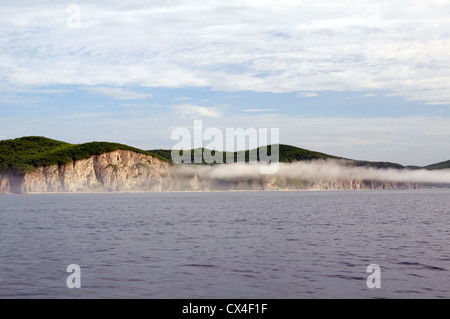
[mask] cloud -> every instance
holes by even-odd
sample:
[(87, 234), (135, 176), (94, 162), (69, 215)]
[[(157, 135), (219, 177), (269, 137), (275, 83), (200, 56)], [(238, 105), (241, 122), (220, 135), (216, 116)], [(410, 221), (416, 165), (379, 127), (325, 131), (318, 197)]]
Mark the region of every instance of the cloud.
[(124, 90), (120, 88), (94, 87), (96, 88), (88, 88), (87, 90), (100, 94), (104, 95), (120, 100), (124, 100), (143, 99), (152, 98), (152, 95), (148, 94), (143, 94), (135, 92), (129, 91)]
[(85, 112), (81, 113), (74, 113), (58, 117), (58, 119), (65, 120), (87, 119), (91, 118), (93, 119), (97, 119), (103, 116), (107, 115), (107, 113), (102, 113), (96, 112), (98, 113), (88, 112)]
[(346, 165), (345, 161), (338, 161), (330, 160), (328, 161), (319, 160), (308, 162), (278, 163), (278, 169), (274, 174), (266, 175), (261, 175), (261, 170), (262, 164), (239, 163), (209, 166), (197, 165), (182, 165), (174, 168), (174, 173), (189, 175), (197, 174), (199, 177), (211, 180), (225, 180), (255, 178), (277, 178), (298, 179), (308, 181), (358, 180), (401, 182), (426, 183), (437, 183), (450, 184), (450, 169), (446, 169), (437, 171), (430, 171), (422, 169), (418, 170), (381, 169), (362, 167), (353, 167)]
[(44, 94), (55, 95), (59, 94), (72, 93), (73, 91), (74, 90), (64, 89), (35, 89), (29, 91), (36, 94)]
[(191, 117), (196, 118), (200, 117), (200, 118), (204, 117), (219, 118), (222, 116), (223, 112), (217, 108), (213, 107), (206, 107), (198, 106), (190, 104), (183, 104), (172, 107), (177, 114), (181, 114), (184, 117)]
[[(0, 78), (11, 83), (39, 86), (51, 84), (79, 84), (93, 86), (118, 86), (141, 85), (151, 87), (209, 87), (217, 90), (271, 92), (308, 92), (362, 90), (381, 90), (391, 92), (406, 99), (434, 104), (445, 104), (450, 102), (450, 67), (447, 62), (450, 49), (450, 2), (421, 0), (415, 1), (363, 1), (356, 3), (350, 0), (334, 1), (210, 1), (204, 0), (194, 1), (146, 2), (138, 0), (130, 1), (125, 5), (119, 0), (91, 2), (81, 0), (77, 2), (81, 9), (81, 28), (71, 29), (66, 26), (68, 15), (65, 5), (55, 5), (52, 1), (2, 3), (2, 18), (0, 22)], [(120, 97), (122, 93), (109, 93)]]
[(255, 108), (256, 109), (244, 109), (243, 112), (252, 112), (256, 113), (267, 112), (274, 112), (279, 110), (275, 109), (267, 109), (263, 108), (259, 109)]
[[(67, 28), (67, 4), (56, 4), (51, 0), (33, 1), (2, 1), (0, 27), (0, 100), (4, 106), (2, 134), (11, 137), (40, 134), (70, 140), (77, 134), (85, 134), (87, 140), (108, 138), (147, 148), (159, 147), (163, 143), (170, 144), (170, 127), (192, 125), (192, 118), (205, 118), (211, 127), (279, 127), (281, 142), (351, 158), (398, 161), (404, 164), (427, 164), (450, 158), (447, 143), (450, 135), (448, 118), (427, 116), (360, 118), (339, 116), (318, 118), (297, 116), (307, 105), (285, 106), (279, 103), (257, 105), (257, 101), (246, 99), (245, 91), (282, 93), (293, 92), (301, 97), (331, 92), (355, 91), (383, 96), (396, 96), (408, 101), (424, 101), (424, 114), (436, 114), (450, 103), (450, 65), (447, 60), (450, 46), (450, 2), (437, 0), (359, 1), (342, 0), (338, 1), (238, 0), (220, 1), (198, 0), (149, 1), (131, 0), (125, 4), (119, 0), (75, 1), (81, 7), (81, 28)], [(46, 102), (59, 103), (67, 88), (77, 92), (81, 88), (122, 101), (124, 105), (137, 108), (134, 113), (110, 113), (101, 119), (93, 117), (85, 119), (86, 130), (82, 133), (73, 121), (62, 121), (48, 116)], [(237, 109), (210, 107), (202, 98), (211, 94), (211, 101), (236, 95), (228, 92), (240, 92)], [(152, 96), (130, 89), (142, 87), (155, 93), (155, 107), (164, 110), (169, 100), (181, 105), (169, 106), (178, 116), (171, 116), (156, 111), (144, 100)], [(361, 108), (372, 108), (377, 99), (370, 99), (370, 104), (361, 103)], [(58, 113), (71, 115), (69, 107), (60, 107)], [(180, 90), (152, 90), (147, 88), (184, 88)], [(83, 103), (83, 97), (72, 93), (71, 98), (79, 98), (78, 105)], [(268, 114), (280, 106), (279, 114)], [(332, 114), (339, 114), (338, 104)], [(190, 96), (193, 100), (175, 99)], [(197, 93), (205, 88), (206, 94)], [(201, 89), (189, 92), (194, 87)]]
[(299, 94), (298, 92), (297, 97), (317, 97), (318, 95), (317, 93), (313, 92), (302, 92), (300, 93)]

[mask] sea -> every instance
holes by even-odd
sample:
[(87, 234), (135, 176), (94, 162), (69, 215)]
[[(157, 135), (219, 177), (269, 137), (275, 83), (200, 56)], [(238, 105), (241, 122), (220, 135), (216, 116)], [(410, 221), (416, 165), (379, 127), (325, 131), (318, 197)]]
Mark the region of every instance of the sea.
[(0, 195), (0, 298), (64, 299), (68, 298), (223, 299), (295, 299), (450, 298), (450, 189), (430, 189), (424, 190), (306, 191), (179, 192), (167, 193), (41, 194), (19, 195)]

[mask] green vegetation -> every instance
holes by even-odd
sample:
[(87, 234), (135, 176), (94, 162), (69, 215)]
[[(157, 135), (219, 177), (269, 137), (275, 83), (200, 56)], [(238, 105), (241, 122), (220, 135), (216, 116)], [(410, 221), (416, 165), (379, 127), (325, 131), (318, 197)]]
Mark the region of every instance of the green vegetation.
[(159, 156), (166, 159), (171, 161), (171, 150), (157, 149), (153, 150), (150, 150), (148, 151)]
[(395, 169), (404, 169), (405, 167), (401, 165), (396, 163), (386, 162), (379, 162), (361, 161), (357, 161), (353, 160), (352, 162), (351, 160), (352, 165), (359, 167), (370, 167), (380, 169), (394, 168)]
[[(352, 160), (347, 159), (309, 150), (288, 145), (279, 144), (279, 161), (283, 163), (290, 163), (300, 161), (323, 160), (328, 160), (332, 159), (339, 160), (347, 160), (348, 165), (351, 166), (381, 168), (391, 168), (400, 169), (404, 168), (402, 165), (388, 162), (376, 162)], [(234, 160), (231, 162), (237, 162), (238, 155), (243, 154), (246, 162), (249, 162), (249, 151), (232, 152), (219, 152), (219, 157), (222, 156), (224, 164), (226, 161), (226, 157), (229, 156)], [(171, 150), (158, 149), (149, 151), (164, 157), (169, 160), (172, 160), (171, 155)], [(202, 157), (195, 161), (195, 149), (185, 151), (186, 152), (190, 153), (191, 163), (198, 163), (207, 164)], [(268, 154), (270, 157), (272, 147), (267, 145), (267, 151), (264, 149), (261, 150), (263, 154)], [(259, 154), (261, 147), (256, 149), (258, 155), (256, 160), (260, 161)], [(180, 156), (184, 154), (184, 150), (179, 152)], [(201, 155), (205, 149), (203, 147)], [(215, 155), (214, 150), (211, 155)]]
[(312, 160), (316, 160), (323, 159), (321, 160), (336, 159), (342, 159), (342, 158), (322, 153), (308, 150), (302, 148), (294, 147), (294, 146), (279, 144), (279, 161), (287, 163), (299, 161)]
[[(279, 144), (279, 161), (287, 163), (291, 162), (307, 160), (328, 159), (339, 159), (341, 158), (326, 154), (312, 151), (288, 145)], [(233, 162), (237, 162), (238, 157), (240, 156), (244, 158), (245, 162), (249, 162), (250, 150), (234, 152), (218, 152), (217, 156), (222, 157), (224, 163), (226, 163), (226, 158), (229, 157), (233, 159)], [(151, 153), (157, 154), (169, 160), (172, 160), (171, 155), (172, 150), (157, 149), (159, 150), (150, 150)], [(190, 153), (191, 163), (198, 162), (196, 163), (202, 162), (203, 164), (207, 164), (203, 158), (203, 156), (199, 158), (195, 161), (195, 149), (184, 151), (179, 151), (180, 156), (186, 152)], [(266, 147), (260, 147), (256, 149), (258, 162), (260, 160), (259, 153), (271, 155), (272, 150), (272, 146), (270, 145)], [(216, 156), (215, 151), (207, 150), (209, 152), (214, 156)], [(202, 155), (205, 149), (203, 147), (200, 153)]]
[(448, 161), (440, 162), (438, 163), (429, 165), (424, 167), (425, 169), (429, 170), (446, 169), (450, 168), (450, 160)]
[(42, 137), (31, 136), (9, 140), (0, 141), (0, 174), (14, 173), (21, 174), (34, 170), (36, 167), (52, 165), (56, 164), (61, 165), (69, 163), (73, 161), (90, 158), (93, 155), (97, 155), (118, 150), (127, 150), (156, 157), (161, 160), (169, 162), (167, 159), (152, 153), (122, 144), (105, 142), (93, 142), (82, 144), (71, 144)]
[[(171, 157), (171, 150), (157, 149), (159, 150), (146, 151), (118, 143), (100, 142), (93, 142), (81, 144), (71, 144), (43, 137), (30, 136), (9, 140), (0, 141), (0, 175), (13, 174), (22, 174), (31, 171), (40, 166), (56, 165), (63, 165), (77, 160), (86, 159), (93, 155), (97, 155), (118, 150), (127, 150), (155, 157), (166, 162), (173, 163)], [(347, 165), (351, 166), (381, 168), (390, 168), (401, 169), (406, 168), (399, 164), (387, 162), (374, 162), (353, 160), (304, 149), (288, 145), (279, 144), (279, 162), (288, 163), (302, 161), (338, 159), (347, 161)], [(224, 164), (227, 157), (233, 158), (233, 162), (237, 162), (239, 156), (243, 156), (245, 162), (249, 162), (250, 150), (237, 152), (218, 152), (217, 156), (222, 157)], [(448, 161), (422, 167), (428, 170), (450, 168), (450, 161)], [(260, 160), (259, 153), (271, 155), (272, 146), (269, 146), (256, 149), (258, 155), (256, 160)], [(191, 163), (200, 162), (207, 165), (202, 156), (195, 161), (195, 150), (187, 150), (186, 152), (190, 153)], [(420, 167), (412, 166), (408, 166), (407, 169), (419, 169)], [(216, 156), (213, 150), (211, 155)], [(201, 155), (205, 149), (202, 149)]]
[(406, 166), (406, 168), (412, 170), (416, 170), (423, 169), (422, 167), (413, 165), (410, 165)]

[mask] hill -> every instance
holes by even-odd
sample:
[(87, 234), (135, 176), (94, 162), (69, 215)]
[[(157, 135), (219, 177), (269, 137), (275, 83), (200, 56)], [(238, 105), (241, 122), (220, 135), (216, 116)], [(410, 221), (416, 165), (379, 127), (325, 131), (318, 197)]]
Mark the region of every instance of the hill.
[[(171, 154), (172, 150), (162, 149), (158, 149), (147, 151), (132, 147), (124, 144), (105, 142), (93, 142), (81, 144), (72, 144), (43, 137), (33, 136), (0, 141), (0, 174), (17, 173), (25, 173), (31, 171), (36, 167), (47, 166), (54, 164), (63, 165), (77, 160), (86, 159), (94, 155), (98, 155), (118, 150), (127, 150), (156, 157), (167, 162), (172, 163)], [(352, 166), (371, 167), (375, 168), (416, 169), (420, 167), (405, 167), (397, 163), (385, 162), (375, 162), (349, 159), (309, 150), (289, 145), (279, 144), (279, 161), (283, 163), (288, 163), (300, 161), (323, 160), (335, 159), (347, 161), (347, 165)], [(227, 156), (232, 157), (236, 163), (238, 156), (243, 156), (248, 163), (250, 150), (235, 152), (219, 152), (218, 156), (222, 156), (224, 164), (226, 161)], [(450, 168), (450, 161), (448, 161), (422, 167), (429, 170)], [(207, 165), (203, 158), (195, 160), (195, 149), (186, 151), (191, 154), (191, 163), (200, 162)], [(269, 145), (263, 153), (271, 154), (272, 147)], [(260, 148), (256, 148), (257, 154), (259, 154)]]
[(156, 157), (167, 162), (168, 160), (150, 152), (149, 152), (118, 143), (100, 142), (93, 142), (81, 144), (71, 144), (43, 137), (30, 136), (20, 138), (0, 141), (0, 174), (6, 174), (10, 173), (17, 174), (21, 174), (32, 171), (37, 167), (53, 165), (54, 164), (63, 165), (77, 160), (86, 159), (94, 155), (98, 155), (118, 150), (127, 150)]
[[(340, 159), (339, 157), (312, 151), (292, 146), (280, 144), (279, 147), (279, 161), (287, 163), (292, 162), (306, 160), (329, 159)], [(216, 152), (203, 148), (201, 154), (203, 154), (203, 151), (211, 152), (215, 156), (223, 157), (223, 163), (226, 163), (226, 158), (228, 157), (233, 158), (233, 162), (237, 162), (238, 157), (242, 156), (248, 163), (250, 155), (250, 150), (234, 152)], [(172, 150), (160, 149), (148, 151), (158, 155), (172, 161), (171, 154)], [(198, 163), (207, 164), (203, 158), (204, 157), (196, 158), (196, 149), (195, 149), (185, 151), (191, 154), (191, 163)], [(260, 160), (259, 153), (260, 152), (271, 155), (272, 146), (268, 145), (266, 150), (259, 147), (256, 150), (258, 162)], [(185, 153), (183, 151), (179, 151), (181, 156)], [(255, 152), (255, 149), (251, 150)]]
[(428, 170), (446, 169), (450, 168), (450, 160), (442, 162), (441, 162), (434, 164), (433, 164), (423, 167), (424, 168)]
[[(305, 149), (289, 145), (279, 144), (279, 161), (283, 163), (290, 163), (299, 161), (324, 160), (334, 159), (339, 160), (346, 160), (349, 166), (356, 166), (380, 168), (391, 168), (402, 169), (405, 167), (397, 163), (385, 162), (376, 162), (356, 160), (348, 159)], [(227, 156), (233, 157), (235, 163), (239, 155), (243, 153), (246, 163), (249, 159), (249, 150), (245, 151), (241, 151), (232, 153), (228, 152), (219, 152), (218, 156), (222, 155), (223, 161), (225, 164)], [(167, 159), (168, 160), (172, 160), (171, 155), (172, 150), (162, 149), (149, 150), (151, 152)], [(191, 154), (191, 163), (198, 163), (207, 164), (203, 158), (195, 158), (195, 149), (186, 151)], [(264, 149), (262, 153), (271, 154), (271, 146), (269, 145), (265, 151)], [(256, 148), (257, 154), (259, 153), (260, 148)], [(185, 154), (181, 150), (180, 155)], [(214, 150), (211, 154), (215, 155)], [(205, 151), (204, 147), (201, 151)], [(259, 161), (259, 154), (257, 160)]]
[[(0, 193), (67, 192), (151, 191), (221, 190), (236, 190), (241, 189), (270, 190), (325, 189), (385, 189), (416, 188), (420, 186), (413, 182), (395, 182), (375, 180), (367, 180), (345, 176), (339, 179), (322, 177), (318, 180), (313, 177), (296, 177), (304, 175), (295, 175), (296, 171), (292, 171), (293, 177), (282, 176), (267, 178), (251, 177), (251, 174), (229, 179), (217, 178), (210, 174), (214, 167), (207, 167), (198, 170), (194, 167), (177, 165), (170, 167), (173, 163), (171, 156), (172, 150), (159, 150), (147, 151), (118, 143), (102, 142), (93, 142), (81, 144), (72, 144), (43, 137), (31, 136), (0, 141)], [(341, 165), (352, 167), (362, 167), (408, 169), (397, 163), (354, 160), (287, 145), (281, 144), (277, 146), (280, 163), (288, 163), (317, 160), (339, 160)], [(248, 151), (232, 152), (219, 152), (215, 154), (224, 159), (232, 158), (234, 163), (241, 158), (248, 162), (252, 152), (272, 155), (274, 144)], [(197, 162), (205, 164), (202, 153), (194, 150), (187, 150), (192, 162), (198, 155)], [(447, 168), (448, 162), (427, 166), (431, 169)]]

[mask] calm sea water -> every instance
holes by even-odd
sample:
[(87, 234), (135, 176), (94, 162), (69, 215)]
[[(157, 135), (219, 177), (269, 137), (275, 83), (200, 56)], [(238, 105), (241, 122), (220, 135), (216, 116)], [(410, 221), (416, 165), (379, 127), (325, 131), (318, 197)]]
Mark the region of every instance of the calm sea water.
[[(380, 298), (450, 298), (450, 192), (446, 190), (413, 190), (407, 191), (239, 192), (193, 193), (6, 195), (0, 196), (0, 298)], [(366, 284), (367, 276), (366, 269), (369, 264), (379, 264), (381, 271), (381, 288), (369, 289)], [(67, 289), (68, 264), (78, 264), (81, 268), (81, 289)]]

